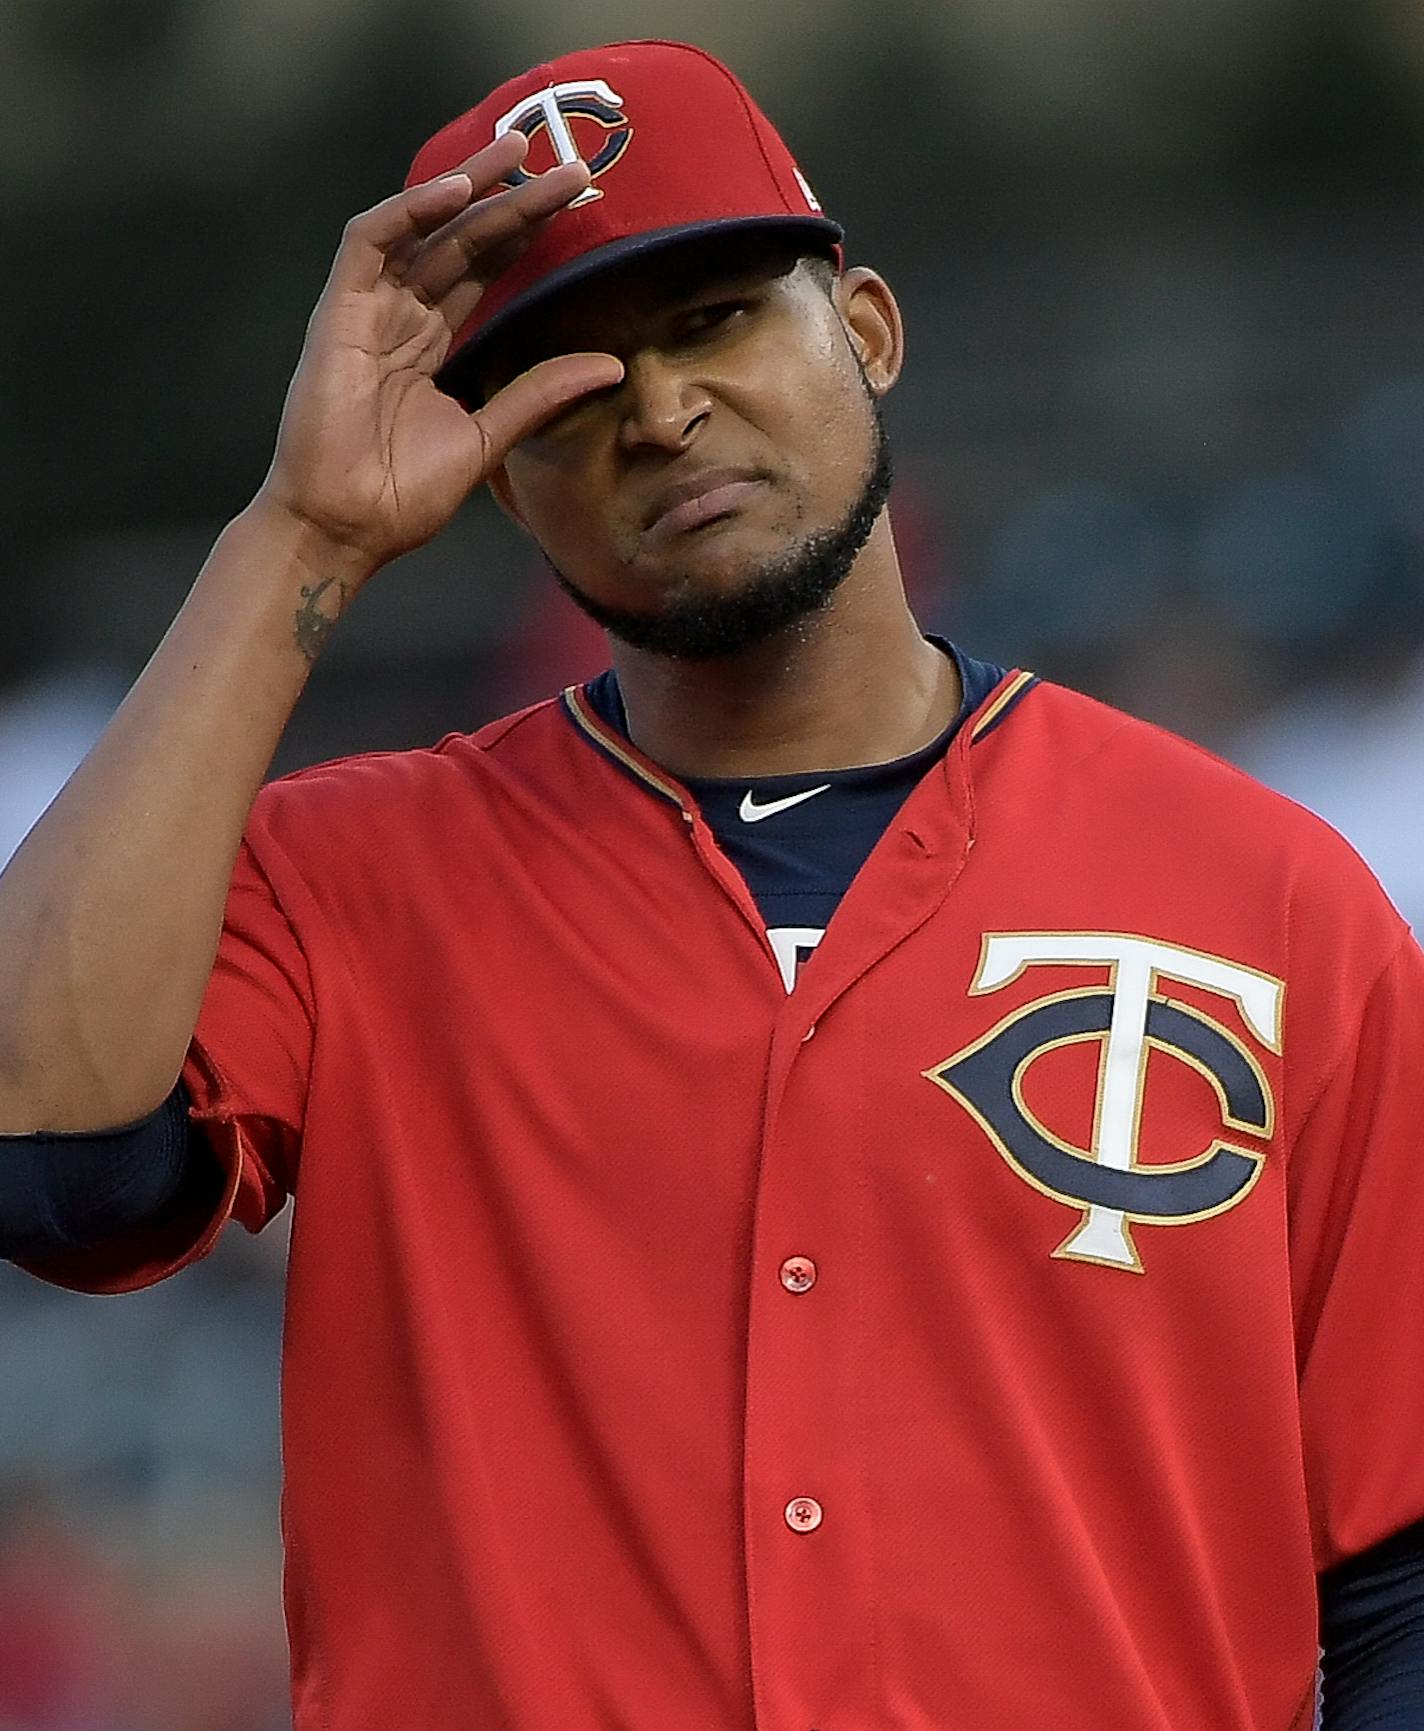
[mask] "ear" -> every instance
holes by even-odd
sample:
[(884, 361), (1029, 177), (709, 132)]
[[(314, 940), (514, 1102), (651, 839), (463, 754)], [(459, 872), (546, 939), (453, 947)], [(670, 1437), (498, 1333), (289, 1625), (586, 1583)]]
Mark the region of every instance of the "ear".
[(903, 323), (898, 303), (884, 278), (867, 267), (852, 267), (838, 281), (835, 292), (836, 303), (849, 338), (875, 396), (883, 396), (894, 386), (901, 372), (904, 355)]

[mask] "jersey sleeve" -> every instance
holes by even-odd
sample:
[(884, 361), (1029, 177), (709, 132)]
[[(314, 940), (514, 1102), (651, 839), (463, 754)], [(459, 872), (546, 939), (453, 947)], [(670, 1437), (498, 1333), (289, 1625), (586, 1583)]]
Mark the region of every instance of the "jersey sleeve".
[(182, 1213), (104, 1244), (52, 1257), (20, 1260), (19, 1266), (51, 1283), (86, 1293), (118, 1293), (150, 1286), (208, 1255), (229, 1218), (256, 1233), (280, 1211), (293, 1184), (303, 1129), (314, 1040), (315, 1010), (310, 974), (301, 943), (248, 842), (243, 843), (230, 888), (218, 952), (183, 1072), (192, 1126), (216, 1156), (224, 1178), (215, 1203), (216, 1185), (202, 1187), (209, 1200), (201, 1211)]
[(1424, 1517), (1424, 1139), (1424, 953), (1406, 933), (1366, 996), (1352, 1039), (1329, 1072), (1290, 1151), (1290, 1225), (1303, 1451), (1317, 1568), (1328, 1569)]

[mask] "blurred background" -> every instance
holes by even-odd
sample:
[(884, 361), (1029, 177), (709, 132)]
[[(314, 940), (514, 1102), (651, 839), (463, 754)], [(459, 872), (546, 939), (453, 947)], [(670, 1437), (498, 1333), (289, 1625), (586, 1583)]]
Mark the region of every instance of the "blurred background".
[[(851, 258), (883, 269), (906, 307), (911, 360), (888, 414), (898, 456), (896, 526), (921, 617), (981, 656), (1034, 667), (1199, 740), (1321, 811), (1357, 843), (1415, 924), (1424, 922), (1424, 30), (1418, 0), (895, 0), (762, 4), (608, 0), (594, 14), (551, 0), (0, 0), (0, 229), (5, 255), (0, 482), (7, 495), (0, 581), (0, 857), (3, 861), (91, 741), (179, 604), (212, 538), (262, 479), (285, 383), (344, 219), (396, 187), (421, 140), (507, 75), (576, 45), (653, 33), (696, 40), (734, 63), (787, 135), (827, 209), (848, 226)], [(288, 1723), (278, 1581), (277, 1360), (284, 1247), (280, 1223), (255, 1241), (235, 1231), (208, 1262), (164, 1288), (120, 1300), (76, 1299), (0, 1266), (0, 1731), (274, 1731)], [(423, 744), (599, 670), (601, 640), (557, 594), (537, 558), (479, 498), (439, 542), (385, 575), (343, 624), (284, 742), (277, 770), (349, 751)]]

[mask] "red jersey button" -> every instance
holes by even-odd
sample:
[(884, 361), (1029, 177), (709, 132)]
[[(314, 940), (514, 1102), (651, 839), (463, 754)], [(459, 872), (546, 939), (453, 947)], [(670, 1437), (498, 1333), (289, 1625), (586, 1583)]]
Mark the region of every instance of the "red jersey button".
[(789, 1292), (800, 1294), (808, 1290), (816, 1283), (817, 1271), (815, 1263), (810, 1258), (795, 1256), (785, 1260), (780, 1267), (780, 1281)]
[(786, 1522), (795, 1532), (810, 1532), (821, 1524), (823, 1517), (822, 1506), (813, 1498), (799, 1497), (794, 1499), (786, 1505), (785, 1516)]

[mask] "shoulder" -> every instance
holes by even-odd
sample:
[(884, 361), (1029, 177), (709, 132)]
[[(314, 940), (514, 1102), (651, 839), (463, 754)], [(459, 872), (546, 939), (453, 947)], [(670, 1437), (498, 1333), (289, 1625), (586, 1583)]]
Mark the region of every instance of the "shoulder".
[(1405, 926), (1372, 872), (1348, 841), (1324, 819), (1201, 746), (1073, 690), (1042, 681), (1026, 694), (1008, 725), (987, 736), (975, 753), (976, 802), (989, 811), (1023, 813), (1042, 801), (1103, 839), (1104, 849), (1121, 857), (1137, 855), (1183, 878), (1233, 885), (1244, 898), (1276, 897), (1300, 929), (1318, 921), (1324, 928), (1361, 920), (1381, 942), (1394, 943)]
[(975, 745), (970, 758), (977, 826), (992, 836), (992, 855), (1009, 885), (1031, 885), (1034, 901), (1072, 910), (1065, 927), (1104, 921), (1104, 929), (1144, 933), (1257, 970), (1285, 986), (1285, 1033), (1293, 1074), (1319, 1077), (1332, 1067), (1376, 984), (1410, 940), (1408, 926), (1352, 845), (1323, 819), (1207, 750), (1078, 693), (1046, 683), (1031, 688), (1006, 722)]
[(274, 855), (296, 860), (339, 856), (348, 863), (377, 865), (389, 857), (457, 843), (465, 833), (489, 834), (492, 814), (562, 798), (577, 781), (570, 763), (570, 730), (559, 699), (548, 699), (468, 733), (452, 733), (426, 748), (356, 754), (315, 764), (271, 781), (259, 793), (247, 825), (247, 841), (265, 867)]
[(1208, 749), (1079, 692), (1040, 680), (1020, 703), (1013, 723), (984, 744), (1012, 745), (1017, 763), (1005, 754), (1006, 790), (1011, 792), (1015, 776), (1073, 787), (1080, 797), (1111, 801), (1130, 794), (1136, 810), (1170, 824), (1197, 817), (1216, 823), (1246, 820), (1304, 847), (1352, 855), (1349, 844), (1321, 818)]

